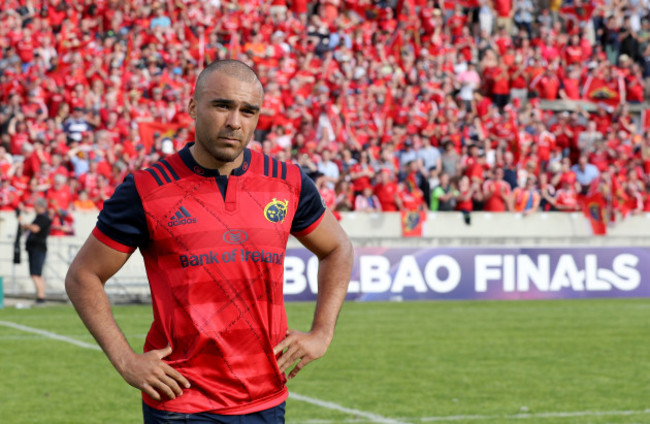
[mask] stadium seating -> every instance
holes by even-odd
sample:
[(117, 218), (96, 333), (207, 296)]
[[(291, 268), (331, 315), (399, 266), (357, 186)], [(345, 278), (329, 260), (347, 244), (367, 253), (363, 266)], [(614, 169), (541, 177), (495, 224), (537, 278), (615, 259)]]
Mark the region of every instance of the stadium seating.
[(0, 210), (29, 209), (36, 197), (46, 196), (61, 225), (58, 235), (70, 234), (72, 211), (99, 209), (129, 171), (146, 167), (192, 140), (192, 121), (185, 109), (199, 71), (215, 59), (236, 58), (253, 66), (267, 90), (253, 148), (298, 164), (317, 181), (331, 160), (338, 169), (337, 183), (318, 184), (324, 198), (335, 212), (351, 210), (367, 184), (373, 186), (384, 211), (422, 209), (501, 212), (578, 211), (594, 203), (603, 216), (622, 217), (650, 211), (650, 119), (644, 103), (650, 84), (650, 21), (644, 5), (628, 8), (625, 1), (610, 8), (598, 2), (552, 2), (549, 10), (528, 1), (450, 2), (418, 0), (368, 1), (332, 0), (259, 2), (255, 1), (179, 2), (65, 2), (54, 0), (35, 3), (8, 0), (0, 8)]

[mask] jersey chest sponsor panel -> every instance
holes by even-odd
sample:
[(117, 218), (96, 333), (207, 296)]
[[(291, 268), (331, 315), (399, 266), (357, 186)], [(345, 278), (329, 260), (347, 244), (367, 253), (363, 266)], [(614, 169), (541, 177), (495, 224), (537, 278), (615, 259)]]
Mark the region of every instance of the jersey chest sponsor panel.
[[(174, 349), (169, 361), (191, 380), (194, 387), (178, 399), (166, 402), (163, 407), (180, 412), (206, 410), (222, 413), (241, 413), (242, 408), (252, 408), (286, 394), (284, 375), (279, 372), (272, 348), (283, 338), (287, 328), (282, 291), (284, 254), (300, 192), (300, 174), (297, 169), (288, 171), (283, 178), (274, 178), (264, 174), (260, 156), (254, 155), (247, 173), (229, 176), (225, 199), (221, 194), (215, 177), (207, 177), (177, 169), (179, 179), (159, 185), (146, 171), (136, 174), (136, 186), (141, 197), (152, 242), (143, 252), (154, 300), (154, 321), (145, 345), (146, 350), (163, 347), (170, 343)], [(155, 400), (144, 398), (152, 407), (162, 407)]]

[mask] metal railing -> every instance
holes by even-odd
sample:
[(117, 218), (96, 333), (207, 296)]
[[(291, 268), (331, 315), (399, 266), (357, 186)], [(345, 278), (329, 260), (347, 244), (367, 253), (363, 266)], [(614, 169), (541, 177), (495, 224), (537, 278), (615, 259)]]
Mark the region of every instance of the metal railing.
[[(46, 281), (46, 294), (48, 299), (66, 301), (67, 297), (65, 290), (65, 276), (70, 264), (81, 246), (77, 239), (68, 239), (64, 237), (51, 237), (48, 241), (48, 252), (44, 266), (43, 275)], [(105, 289), (112, 302), (145, 302), (150, 300), (150, 294), (148, 283), (142, 262), (138, 255), (134, 254), (125, 267), (107, 282)], [(32, 298), (34, 294), (34, 287), (29, 276), (28, 256), (24, 248), (21, 252), (21, 263), (16, 265), (13, 261), (13, 242), (0, 241), (0, 273), (4, 278), (4, 292), (7, 296)]]

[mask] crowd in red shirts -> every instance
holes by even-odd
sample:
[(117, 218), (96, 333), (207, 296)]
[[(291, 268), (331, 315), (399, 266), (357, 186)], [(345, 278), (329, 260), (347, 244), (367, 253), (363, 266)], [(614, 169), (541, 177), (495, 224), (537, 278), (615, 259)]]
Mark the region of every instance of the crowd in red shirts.
[[(650, 21), (643, 2), (574, 0), (570, 2), (552, 0), (543, 7), (529, 0), (268, 0), (214, 1), (175, 0), (5, 0), (0, 8), (0, 211), (31, 206), (37, 196), (47, 197), (63, 232), (70, 231), (70, 210), (98, 210), (129, 171), (147, 166), (191, 141), (192, 121), (185, 109), (199, 71), (210, 61), (227, 58), (243, 60), (255, 69), (267, 90), (252, 148), (298, 164), (315, 179), (327, 204), (334, 210), (383, 211), (423, 209), (508, 211), (579, 210), (581, 197), (595, 190), (604, 193), (610, 207), (624, 215), (650, 210), (650, 134), (632, 117), (628, 105), (643, 102), (650, 86)], [(598, 107), (593, 112), (581, 107), (557, 113), (542, 109), (542, 100), (585, 100)], [(169, 125), (174, 135), (157, 132), (144, 141), (143, 127), (148, 121)]]

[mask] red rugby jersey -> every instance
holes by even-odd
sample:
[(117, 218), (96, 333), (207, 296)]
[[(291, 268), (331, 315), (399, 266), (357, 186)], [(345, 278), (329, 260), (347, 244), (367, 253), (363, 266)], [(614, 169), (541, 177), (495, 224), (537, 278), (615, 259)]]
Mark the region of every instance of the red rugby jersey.
[[(276, 406), (287, 398), (286, 379), (279, 369), (272, 349), (286, 336), (287, 322), (283, 301), (283, 268), (285, 250), (289, 234), (306, 234), (318, 225), (325, 211), (320, 198), (313, 195), (306, 208), (300, 196), (305, 184), (304, 175), (297, 166), (280, 162), (262, 154), (246, 150), (244, 163), (228, 177), (224, 195), (224, 176), (208, 175), (218, 173), (199, 167), (186, 149), (134, 175), (135, 186), (146, 218), (146, 241), (139, 242), (151, 288), (154, 320), (145, 342), (145, 351), (171, 346), (174, 352), (165, 360), (188, 379), (193, 386), (176, 399), (159, 402), (143, 394), (144, 402), (157, 409), (186, 413), (209, 412), (228, 415), (251, 413)], [(111, 220), (119, 213), (115, 203), (108, 200), (94, 233), (101, 241), (119, 250), (133, 250), (133, 243), (125, 243), (125, 235), (112, 233)], [(310, 217), (305, 220), (303, 210), (299, 228), (295, 223), (299, 201), (301, 210), (311, 208)], [(129, 225), (143, 227), (135, 218)]]

